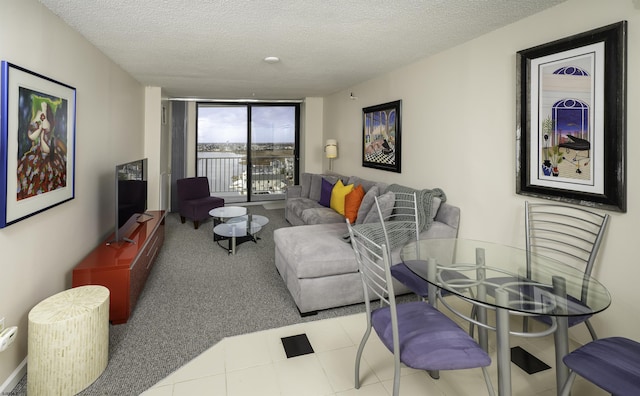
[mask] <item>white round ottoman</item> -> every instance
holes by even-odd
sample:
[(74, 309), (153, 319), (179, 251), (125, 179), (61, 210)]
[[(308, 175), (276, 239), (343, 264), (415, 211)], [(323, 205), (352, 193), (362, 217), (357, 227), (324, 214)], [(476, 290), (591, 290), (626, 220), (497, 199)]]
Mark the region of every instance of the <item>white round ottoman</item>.
[(43, 395), (74, 395), (86, 388), (97, 379), (107, 366), (108, 358), (109, 328), (109, 291), (105, 286), (91, 285), (69, 289), (54, 295), (40, 302), (29, 312), (28, 337), (27, 391), (30, 396)]

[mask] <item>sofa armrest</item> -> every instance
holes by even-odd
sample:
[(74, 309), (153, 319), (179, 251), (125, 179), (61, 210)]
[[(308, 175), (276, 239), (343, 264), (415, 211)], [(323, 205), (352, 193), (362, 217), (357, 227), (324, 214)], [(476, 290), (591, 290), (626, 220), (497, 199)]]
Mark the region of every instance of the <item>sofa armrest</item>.
[(302, 187), (303, 186), (298, 185), (294, 185), (292, 186), (288, 186), (286, 189), (285, 195), (285, 199), (296, 198), (301, 197)]
[(456, 231), (459, 227), (460, 215), (460, 208), (446, 203), (442, 203), (439, 208), (434, 220), (448, 225), (456, 229)]

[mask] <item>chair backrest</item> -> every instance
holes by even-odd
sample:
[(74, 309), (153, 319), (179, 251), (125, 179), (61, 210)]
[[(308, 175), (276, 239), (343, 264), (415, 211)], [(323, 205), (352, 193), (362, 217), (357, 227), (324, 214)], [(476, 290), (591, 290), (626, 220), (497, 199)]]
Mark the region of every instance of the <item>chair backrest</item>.
[(390, 270), (390, 254), (389, 250), (385, 244), (380, 244), (373, 240), (363, 227), (354, 227), (347, 221), (350, 239), (358, 265), (361, 276), (367, 311), (370, 315), (371, 310), (369, 302), (376, 299), (380, 299), (381, 305), (395, 306), (395, 297)]
[(394, 395), (397, 394), (399, 385), (400, 341), (396, 302), (390, 266), (390, 251), (385, 244), (378, 244), (358, 229), (353, 227), (347, 218), (347, 223), (351, 242), (358, 265), (364, 292), (368, 329), (372, 327), (372, 315), (371, 300), (377, 297), (380, 301), (380, 307), (389, 306), (392, 331), (392, 351), (398, 351), (394, 355), (396, 370), (394, 378)]
[(418, 240), (420, 231), (419, 226), (418, 210), (416, 197), (416, 193), (406, 193), (394, 192), (395, 200), (392, 208), (382, 208), (376, 196), (375, 201), (384, 236), (385, 244), (391, 250), (398, 248), (409, 242)]
[(609, 220), (609, 214), (601, 214), (587, 209), (556, 203), (535, 203), (525, 202), (525, 210), (526, 214), (525, 221), (526, 234), (527, 266), (531, 269), (531, 252), (559, 260), (582, 270), (588, 277), (590, 275)]
[(206, 177), (192, 177), (190, 178), (185, 178), (177, 180), (176, 184), (177, 188), (177, 193), (179, 202), (194, 199), (207, 197), (211, 195), (210, 192), (208, 178)]
[[(359, 388), (359, 359), (372, 326), (383, 343), (394, 355), (394, 372), (393, 395), (399, 395), (400, 369), (400, 361), (410, 367), (428, 370), (431, 376), (437, 379), (439, 375), (438, 370), (445, 369), (450, 370), (477, 367), (482, 367), (489, 394), (495, 395), (486, 366), (490, 365), (491, 360), (475, 341), (452, 320), (431, 305), (417, 301), (402, 305), (403, 335), (399, 331), (399, 322), (392, 277), (390, 267), (390, 250), (386, 244), (375, 242), (366, 232), (368, 223), (352, 227), (347, 218), (347, 223), (351, 242), (358, 265), (363, 286), (367, 316), (367, 329), (358, 349), (356, 361), (356, 388)], [(371, 299), (380, 299), (381, 310), (371, 310)], [(389, 339), (388, 325), (391, 321), (391, 339)], [(406, 361), (401, 357), (403, 349), (410, 352), (405, 353)], [(401, 337), (403, 346), (399, 346)], [(425, 355), (432, 356), (425, 359)]]

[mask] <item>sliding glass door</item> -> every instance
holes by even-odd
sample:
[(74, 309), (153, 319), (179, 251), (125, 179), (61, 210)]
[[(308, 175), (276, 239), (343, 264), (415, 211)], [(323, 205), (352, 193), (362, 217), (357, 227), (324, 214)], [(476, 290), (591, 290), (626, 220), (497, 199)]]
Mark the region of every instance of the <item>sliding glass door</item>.
[(257, 105), (250, 108), (251, 126), (251, 148), (249, 156), (252, 170), (251, 175), (251, 196), (254, 201), (262, 200), (283, 199), (285, 187), (293, 184), (295, 164), (294, 158), (297, 118), (297, 106), (263, 106)]
[(212, 103), (199, 103), (197, 107), (197, 138), (196, 175), (208, 177), (212, 194), (224, 198), (228, 202), (262, 201), (284, 199), (284, 189), (294, 183), (298, 165), (296, 156), (299, 131), (299, 104), (295, 103), (226, 104)]

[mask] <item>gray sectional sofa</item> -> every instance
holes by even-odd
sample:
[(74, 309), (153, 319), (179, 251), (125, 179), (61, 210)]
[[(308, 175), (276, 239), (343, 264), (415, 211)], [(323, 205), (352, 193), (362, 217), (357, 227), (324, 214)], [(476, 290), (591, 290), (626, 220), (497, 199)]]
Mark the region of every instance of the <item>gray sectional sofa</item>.
[[(321, 187), (323, 177), (333, 183), (339, 178), (346, 184), (361, 184), (366, 193), (358, 212), (356, 224), (364, 222), (369, 211), (376, 209), (372, 196), (384, 193), (389, 188), (387, 184), (362, 179), (356, 176), (346, 177), (345, 176), (304, 173), (300, 178), (300, 184), (287, 188), (285, 211), (286, 220), (295, 227), (278, 228), (274, 233), (275, 249), (275, 264), (301, 314), (311, 314), (320, 310), (363, 302), (364, 298), (358, 267), (351, 245), (344, 237), (348, 232), (347, 225), (344, 217), (332, 209), (319, 204)], [(456, 237), (459, 225), (460, 209), (434, 197), (431, 208), (433, 218), (429, 228), (422, 231), (420, 238), (439, 238)], [(392, 263), (400, 263), (399, 248), (392, 252)], [(407, 288), (397, 282), (396, 293), (401, 294), (409, 292)]]
[[(339, 177), (345, 185), (352, 184), (356, 185), (361, 184), (367, 193), (374, 185), (380, 193), (387, 189), (387, 184), (365, 180), (355, 176), (350, 177), (346, 177), (333, 174), (329, 175), (321, 174), (303, 173), (300, 177), (300, 184), (288, 187), (286, 194), (285, 216), (287, 221), (294, 226), (304, 225), (321, 224), (345, 223), (345, 217), (333, 210), (320, 204), (322, 179), (324, 178), (332, 184), (335, 184)], [(359, 212), (358, 218), (364, 219)]]

